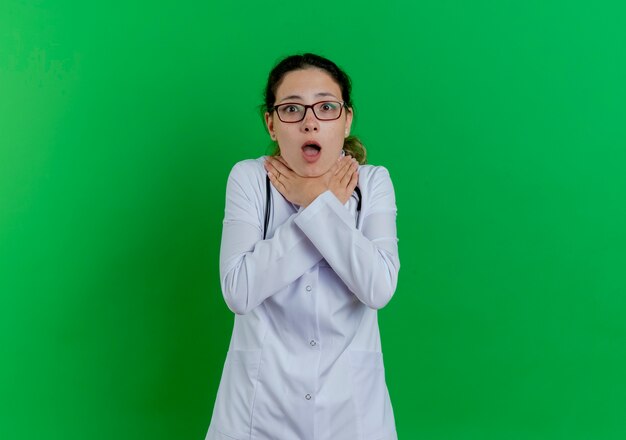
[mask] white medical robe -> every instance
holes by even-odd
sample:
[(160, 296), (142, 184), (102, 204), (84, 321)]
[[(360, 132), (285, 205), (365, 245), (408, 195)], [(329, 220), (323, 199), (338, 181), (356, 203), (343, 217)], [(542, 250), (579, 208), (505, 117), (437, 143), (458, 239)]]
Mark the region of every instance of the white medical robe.
[(385, 380), (376, 310), (388, 303), (395, 291), (399, 267), (397, 244), (395, 195), (388, 172), (384, 167), (365, 165), (359, 167), (359, 187), (362, 194), (362, 206), (357, 224), (356, 197), (351, 198), (344, 206), (330, 191), (323, 192), (306, 209), (292, 204), (271, 186), (272, 206), (267, 238), (262, 239), (266, 202), (266, 174), (262, 158), (236, 163), (228, 178), (220, 261), (221, 287), (226, 304), (235, 314), (233, 331), (206, 440), (397, 440), (393, 411)]

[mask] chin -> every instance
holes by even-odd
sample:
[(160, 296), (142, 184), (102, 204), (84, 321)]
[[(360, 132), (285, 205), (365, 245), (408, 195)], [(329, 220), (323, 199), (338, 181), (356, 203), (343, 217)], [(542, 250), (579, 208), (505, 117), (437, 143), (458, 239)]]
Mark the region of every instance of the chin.
[(318, 177), (324, 174), (313, 169), (307, 168), (305, 166), (305, 168), (295, 171), (298, 176), (303, 177), (308, 177), (306, 178)]
[(318, 177), (326, 173), (330, 168), (333, 164), (318, 164), (316, 163), (311, 165), (303, 167), (301, 176), (306, 177)]
[(285, 159), (292, 170), (298, 175), (302, 177), (318, 177), (324, 174), (334, 165), (327, 155), (326, 157), (322, 157), (317, 161), (313, 163), (307, 163), (301, 157)]

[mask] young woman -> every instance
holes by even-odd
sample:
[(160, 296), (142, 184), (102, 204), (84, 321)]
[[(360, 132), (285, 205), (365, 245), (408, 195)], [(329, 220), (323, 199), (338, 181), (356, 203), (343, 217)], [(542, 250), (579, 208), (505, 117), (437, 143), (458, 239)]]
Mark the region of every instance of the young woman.
[(396, 231), (396, 210), (393, 186), (386, 168), (365, 165), (365, 148), (350, 133), (353, 116), (350, 79), (330, 60), (311, 54), (286, 57), (270, 72), (265, 95), (265, 121), (271, 138), (278, 144), (274, 156), (239, 162), (233, 168), (228, 179), (220, 261), (221, 286), (227, 306), (236, 314), (233, 332), (207, 437), (208, 440), (391, 440), (397, 438), (392, 408), (385, 381), (377, 312), (388, 303), (395, 291), (399, 267)]

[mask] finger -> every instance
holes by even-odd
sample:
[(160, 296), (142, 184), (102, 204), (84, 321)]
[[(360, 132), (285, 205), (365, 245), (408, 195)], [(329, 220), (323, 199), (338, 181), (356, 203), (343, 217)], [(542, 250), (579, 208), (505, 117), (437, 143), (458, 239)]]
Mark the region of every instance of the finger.
[(268, 173), (272, 173), (276, 176), (279, 172), (278, 171), (272, 163), (272, 161), (268, 159), (269, 160), (266, 160), (264, 164), (265, 168)]
[(347, 186), (348, 193), (351, 194), (355, 189), (358, 183), (358, 168), (352, 175), (350, 180)]
[[(341, 182), (345, 185), (348, 181), (352, 171), (353, 164), (355, 163), (353, 159), (349, 158), (351, 159), (346, 160), (342, 165), (342, 167), (337, 174), (338, 177)], [(344, 179), (348, 178), (348, 180), (343, 181), (345, 180)]]
[(283, 175), (291, 175), (293, 172), (286, 164), (282, 158), (273, 158), (271, 162), (272, 164), (278, 172)]
[(282, 184), (274, 173), (270, 172), (268, 172), (268, 176), (270, 180), (273, 185), (281, 194), (285, 195), (286, 187)]
[(285, 177), (289, 178), (287, 177), (289, 176), (284, 176), (284, 173), (280, 171), (280, 165), (278, 161), (274, 160), (268, 160), (267, 162), (268, 164), (267, 168), (269, 172), (267, 173), (272, 172), (276, 180), (281, 179), (284, 183)]
[(348, 162), (347, 160), (346, 162), (346, 157), (342, 157), (336, 164), (337, 166), (333, 175), (338, 176), (339, 180), (343, 175), (344, 172), (345, 174), (345, 167)]
[(330, 169), (334, 169), (333, 175), (334, 175), (338, 174), (341, 169), (342, 169), (346, 162), (347, 156), (342, 156), (344, 157), (340, 157), (335, 163), (336, 166), (334, 166)]
[(347, 172), (346, 172), (341, 180), (341, 185), (347, 187), (353, 175), (357, 172), (358, 168), (356, 161), (354, 161), (349, 167)]
[(293, 171), (287, 162), (284, 157), (280, 156), (276, 156), (275, 159), (277, 161), (283, 165), (288, 169), (291, 171)]

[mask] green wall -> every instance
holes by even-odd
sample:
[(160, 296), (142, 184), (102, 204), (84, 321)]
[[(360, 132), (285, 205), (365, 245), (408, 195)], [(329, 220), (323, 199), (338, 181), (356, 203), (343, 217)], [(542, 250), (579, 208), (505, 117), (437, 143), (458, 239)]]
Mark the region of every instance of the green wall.
[(388, 383), (401, 440), (624, 439), (626, 433), (626, 8), (621, 1), (386, 1), (368, 5), (361, 1), (276, 2), (124, 1), (96, 2), (3, 0), (0, 4), (0, 439), (204, 439), (234, 319), (219, 292), (218, 259), (226, 176), (236, 161), (266, 154), (269, 141), (257, 111), (267, 72), (280, 56), (312, 50), (336, 60), (352, 75), (357, 115), (354, 130), (368, 146), (370, 162), (388, 167), (396, 188), (401, 261), (400, 282), (394, 299), (379, 314)]

